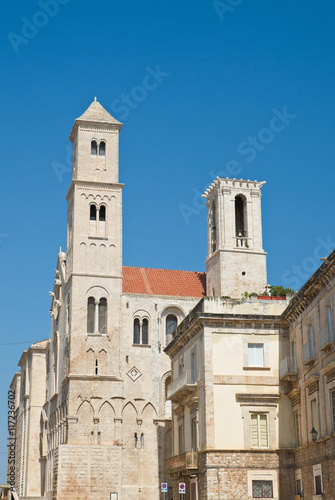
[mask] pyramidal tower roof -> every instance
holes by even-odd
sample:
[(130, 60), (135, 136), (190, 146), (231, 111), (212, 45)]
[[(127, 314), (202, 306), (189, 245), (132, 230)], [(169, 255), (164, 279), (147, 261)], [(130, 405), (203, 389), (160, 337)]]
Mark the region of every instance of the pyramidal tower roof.
[(89, 122), (107, 124), (112, 124), (117, 125), (119, 129), (122, 127), (122, 123), (116, 120), (111, 114), (107, 112), (105, 108), (94, 98), (94, 100), (85, 112), (79, 117), (75, 121), (71, 134), (70, 139), (72, 138), (76, 126), (78, 122)]

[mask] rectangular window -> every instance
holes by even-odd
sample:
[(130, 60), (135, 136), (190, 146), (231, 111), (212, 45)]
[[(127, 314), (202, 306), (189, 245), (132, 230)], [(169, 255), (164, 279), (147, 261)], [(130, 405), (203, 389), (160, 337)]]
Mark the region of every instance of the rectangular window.
[(320, 436), (319, 421), (318, 409), (317, 400), (315, 399), (311, 401), (311, 412), (312, 428), (314, 428), (319, 434)]
[(272, 481), (253, 480), (252, 483), (253, 498), (273, 498), (273, 488)]
[(268, 419), (267, 414), (251, 414), (251, 444), (252, 448), (268, 448)]
[(196, 383), (197, 379), (197, 375), (196, 356), (196, 352), (194, 349), (191, 353), (191, 382), (192, 384)]
[(259, 367), (263, 367), (264, 365), (264, 345), (262, 344), (249, 344), (248, 342), (248, 366)]
[(198, 441), (197, 436), (197, 417), (193, 417), (191, 421), (191, 435), (192, 447), (192, 451), (196, 452), (197, 450), (198, 445), (197, 442)]
[(322, 475), (322, 471), (321, 464), (316, 464), (318, 465), (313, 465), (313, 473), (314, 487), (314, 491), (315, 495), (321, 495), (323, 492)]
[(297, 479), (296, 482), (296, 493), (297, 495), (301, 495), (302, 491), (301, 486), (301, 479)]
[(321, 477), (320, 475), (316, 475), (315, 478), (315, 494), (318, 495), (322, 494), (322, 484)]
[(331, 404), (332, 418), (333, 432), (335, 432), (335, 389), (334, 389), (330, 391), (331, 397)]
[(295, 430), (296, 446), (301, 446), (301, 442), (300, 427), (299, 413), (300, 412), (296, 411), (294, 413), (294, 422)]
[(291, 341), (291, 356), (292, 362), (291, 366), (294, 373), (298, 372), (297, 371), (296, 353), (296, 344), (294, 340), (292, 343)]
[(314, 338), (314, 330), (312, 324), (308, 325), (308, 341), (310, 345), (310, 353), (313, 358), (315, 357), (315, 353)]
[(326, 309), (327, 321), (329, 333), (329, 337), (330, 341), (333, 341), (334, 339), (333, 328), (332, 311), (330, 306), (327, 306)]
[(179, 454), (185, 453), (184, 452), (184, 430), (183, 421), (180, 421), (178, 424), (178, 450)]

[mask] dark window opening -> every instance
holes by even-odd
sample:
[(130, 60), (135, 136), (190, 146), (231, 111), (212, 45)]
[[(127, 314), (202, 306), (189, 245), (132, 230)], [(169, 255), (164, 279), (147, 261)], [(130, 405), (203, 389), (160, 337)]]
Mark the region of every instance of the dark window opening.
[(98, 375), (98, 359), (96, 359), (95, 362), (95, 375)]
[(316, 475), (315, 478), (315, 494), (318, 495), (322, 494), (322, 486), (321, 477), (320, 475)]
[(96, 156), (97, 154), (97, 143), (94, 139), (92, 142), (91, 140), (91, 155), (92, 155)]
[(148, 321), (147, 319), (143, 319), (142, 326), (142, 344), (147, 345), (148, 343)]
[(134, 322), (133, 339), (133, 343), (136, 344), (140, 344), (140, 322), (138, 318), (135, 318)]
[(241, 237), (246, 237), (245, 216), (245, 203), (241, 197), (236, 195), (235, 200), (235, 216), (236, 232), (236, 236)]
[(94, 326), (95, 306), (95, 300), (93, 297), (89, 297), (91, 298), (88, 298), (87, 307), (87, 333), (94, 333)]
[(105, 298), (101, 298), (99, 304), (99, 327), (98, 325), (99, 331), (100, 333), (105, 334), (106, 332), (106, 326), (107, 306), (107, 301)]
[(262, 481), (256, 480), (252, 482), (253, 498), (273, 498), (273, 492), (272, 481)]
[(211, 229), (212, 249), (213, 253), (216, 249), (216, 240), (217, 236), (216, 229), (216, 212), (215, 201), (213, 201), (211, 209)]
[(106, 219), (106, 208), (103, 204), (101, 207), (100, 205), (99, 214), (99, 221), (105, 221)]
[(166, 318), (166, 335), (167, 339), (168, 337), (172, 339), (171, 335), (176, 328), (177, 326), (177, 319), (175, 315), (169, 314)]
[(137, 433), (134, 433), (134, 447), (137, 448), (138, 440)]
[(90, 220), (96, 220), (96, 212), (97, 210), (95, 205), (90, 205)]
[(100, 141), (99, 148), (99, 156), (105, 156), (105, 143), (103, 140), (101, 143)]

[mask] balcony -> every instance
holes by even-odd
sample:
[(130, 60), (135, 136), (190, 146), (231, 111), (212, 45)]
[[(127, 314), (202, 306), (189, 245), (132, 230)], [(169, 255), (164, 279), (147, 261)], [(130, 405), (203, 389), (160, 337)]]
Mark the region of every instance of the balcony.
[(312, 346), (311, 342), (307, 342), (302, 348), (302, 356), (303, 364), (306, 366), (313, 364), (315, 360), (315, 357), (313, 345)]
[(168, 474), (172, 474), (174, 473), (181, 472), (184, 474), (193, 474), (197, 471), (198, 467), (198, 461), (197, 452), (185, 452), (185, 453), (172, 457), (166, 460), (166, 469)]
[(333, 334), (334, 333), (330, 331), (328, 324), (326, 326), (319, 330), (319, 344), (320, 350), (326, 350), (330, 348), (334, 343)]
[(175, 402), (179, 402), (186, 396), (192, 393), (197, 387), (197, 383), (194, 374), (192, 374), (191, 370), (187, 370), (181, 374), (178, 378), (172, 381), (167, 388), (167, 398)]
[(296, 368), (292, 366), (291, 362), (290, 357), (286, 357), (280, 362), (279, 371), (280, 379), (286, 381), (292, 382), (297, 380), (297, 372)]

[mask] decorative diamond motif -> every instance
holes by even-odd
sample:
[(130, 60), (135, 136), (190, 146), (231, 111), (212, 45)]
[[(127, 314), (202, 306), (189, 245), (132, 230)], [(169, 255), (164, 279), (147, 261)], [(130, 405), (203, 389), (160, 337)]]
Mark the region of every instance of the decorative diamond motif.
[(127, 373), (128, 376), (134, 381), (136, 381), (142, 374), (134, 365)]

